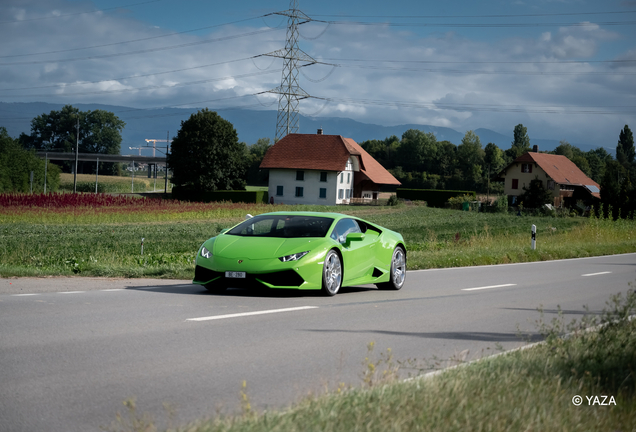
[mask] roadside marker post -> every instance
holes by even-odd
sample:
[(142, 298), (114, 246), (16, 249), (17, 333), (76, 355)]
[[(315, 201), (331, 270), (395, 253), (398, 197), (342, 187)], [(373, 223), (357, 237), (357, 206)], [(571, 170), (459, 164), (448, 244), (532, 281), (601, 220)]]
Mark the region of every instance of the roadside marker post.
[(536, 250), (536, 226), (533, 224), (531, 228), (531, 248), (532, 250)]

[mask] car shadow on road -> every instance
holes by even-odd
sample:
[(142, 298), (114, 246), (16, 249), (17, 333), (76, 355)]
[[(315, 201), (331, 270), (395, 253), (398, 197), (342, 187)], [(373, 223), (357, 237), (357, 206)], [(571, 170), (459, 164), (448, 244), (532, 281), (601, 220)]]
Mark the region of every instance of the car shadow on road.
[[(544, 314), (551, 314), (558, 315), (559, 313), (562, 315), (582, 315), (580, 316), (589, 315), (601, 315), (603, 311), (579, 310), (564, 310), (543, 308), (542, 310)], [(506, 310), (523, 311), (530, 311), (540, 313), (541, 311), (535, 307), (534, 309), (528, 308), (502, 308)]]
[(406, 332), (382, 330), (348, 330), (318, 329), (307, 329), (304, 331), (328, 333), (330, 332), (339, 333), (358, 333), (379, 334), (384, 335), (413, 337), (429, 339), (441, 339), (458, 340), (477, 341), (501, 343), (508, 342), (535, 342), (543, 340), (542, 335), (537, 333), (529, 334), (524, 334), (523, 337), (516, 333), (479, 332)]
[[(125, 288), (128, 290), (169, 294), (192, 295), (196, 295), (220, 297), (250, 297), (273, 298), (321, 297), (323, 296), (320, 290), (271, 289), (248, 289), (230, 288), (222, 292), (211, 292), (201, 285), (193, 284), (189, 285), (179, 284), (173, 285), (163, 285), (157, 286), (153, 285), (145, 286), (129, 286)], [(337, 296), (352, 294), (369, 291), (377, 291), (377, 288), (366, 286), (356, 286), (352, 287), (341, 288)]]

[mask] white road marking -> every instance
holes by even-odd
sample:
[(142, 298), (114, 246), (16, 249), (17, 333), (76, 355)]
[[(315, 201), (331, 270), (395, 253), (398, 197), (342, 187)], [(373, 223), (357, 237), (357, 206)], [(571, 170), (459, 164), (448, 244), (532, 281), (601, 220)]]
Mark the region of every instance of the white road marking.
[(480, 287), (461, 289), (464, 291), (482, 290), (487, 289), (499, 288), (506, 287), (515, 286), (518, 284), (503, 284), (501, 285), (497, 285)]
[(201, 321), (214, 320), (239, 317), (250, 316), (275, 313), (296, 311), (303, 310), (319, 308), (316, 306), (304, 306), (302, 307), (286, 308), (284, 309), (268, 310), (252, 312), (241, 313), (221, 315), (212, 316), (196, 318), (186, 319), (186, 321)]
[(607, 272), (600, 272), (596, 273), (586, 274), (580, 275), (584, 277), (600, 275), (613, 273), (609, 271), (605, 271)]
[(83, 293), (86, 291), (69, 291), (67, 292), (58, 292), (58, 294), (72, 294), (79, 293)]
[(10, 296), (35, 296), (40, 294), (34, 293), (30, 294), (13, 294)]

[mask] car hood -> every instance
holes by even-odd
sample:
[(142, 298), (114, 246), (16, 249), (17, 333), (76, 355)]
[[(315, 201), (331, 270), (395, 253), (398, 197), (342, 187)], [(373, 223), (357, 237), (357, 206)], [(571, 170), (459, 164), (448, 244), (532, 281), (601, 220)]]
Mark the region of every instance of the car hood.
[(284, 238), (262, 237), (246, 237), (230, 235), (221, 235), (215, 238), (213, 254), (227, 258), (246, 259), (255, 260), (276, 258), (299, 252), (308, 251), (319, 246), (325, 240), (322, 238), (292, 238), (288, 239)]

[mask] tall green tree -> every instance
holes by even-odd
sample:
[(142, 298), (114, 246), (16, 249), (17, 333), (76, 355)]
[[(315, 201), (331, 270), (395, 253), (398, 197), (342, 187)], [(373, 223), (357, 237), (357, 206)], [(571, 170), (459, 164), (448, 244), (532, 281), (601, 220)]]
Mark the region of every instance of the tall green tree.
[(605, 208), (605, 216), (609, 216), (610, 206), (612, 210), (612, 217), (616, 219), (619, 217), (621, 211), (625, 212), (629, 204), (629, 199), (631, 184), (628, 170), (622, 164), (617, 161), (611, 160), (606, 165), (603, 177), (601, 181), (601, 200)]
[(474, 187), (480, 183), (483, 171), (482, 166), (484, 162), (485, 153), (482, 146), (479, 136), (472, 131), (467, 131), (465, 135), (462, 139), (462, 143), (457, 148), (457, 159), (459, 168), (463, 173), (464, 178)]
[(628, 125), (625, 125), (624, 129), (621, 130), (616, 150), (616, 160), (620, 163), (626, 168), (633, 163), (636, 154), (636, 150), (634, 147), (634, 141), (633, 134)]
[(239, 142), (237, 133), (232, 124), (228, 121), (222, 118), (216, 113), (205, 108), (191, 115), (189, 119), (181, 122), (181, 128), (172, 143), (172, 150), (168, 157), (168, 165), (173, 172), (173, 183), (184, 188), (197, 191), (234, 190), (245, 189), (244, 177), (248, 163), (246, 156), (247, 152), (247, 145)]
[(484, 149), (485, 156), (484, 157), (484, 165), (486, 173), (490, 172), (491, 174), (499, 172), (503, 168), (505, 164), (504, 153), (496, 144), (492, 143), (488, 143)]
[(437, 158), (437, 141), (434, 134), (414, 129), (410, 129), (403, 133), (400, 145), (397, 151), (396, 164), (402, 166), (405, 171), (431, 171), (431, 168), (435, 166), (435, 162)]
[(507, 162), (510, 162), (525, 153), (530, 151), (530, 139), (527, 132), (527, 128), (522, 125), (524, 124), (519, 124), (515, 126), (513, 133), (513, 139), (512, 144), (510, 149), (506, 150)]
[(266, 186), (268, 183), (268, 170), (261, 171), (259, 167), (266, 153), (272, 146), (270, 143), (270, 138), (259, 138), (255, 144), (249, 146), (247, 158), (248, 158), (249, 164), (246, 176), (247, 185), (258, 186)]
[[(42, 114), (31, 121), (31, 135), (21, 134), (20, 140), (26, 148), (30, 148), (38, 150), (57, 150), (74, 153), (78, 134), (77, 124), (79, 119), (79, 153), (120, 154), (122, 137), (120, 135), (126, 124), (112, 113), (104, 110), (82, 111), (70, 105), (66, 105), (59, 111), (54, 110), (47, 114)], [(119, 164), (113, 163), (100, 163), (100, 173), (119, 174)], [(78, 162), (78, 172), (89, 173), (94, 173), (97, 165), (93, 162)], [(65, 171), (70, 171), (73, 163), (64, 163)]]

